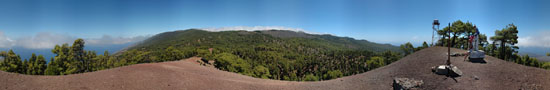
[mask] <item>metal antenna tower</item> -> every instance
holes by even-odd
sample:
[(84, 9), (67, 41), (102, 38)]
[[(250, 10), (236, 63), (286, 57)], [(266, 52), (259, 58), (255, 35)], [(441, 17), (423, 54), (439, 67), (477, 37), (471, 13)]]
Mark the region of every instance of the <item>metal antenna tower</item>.
[[(432, 33), (432, 42), (430, 46), (433, 46), (434, 44), (434, 34), (438, 29), (439, 31), (439, 26), (440, 24), (438, 20), (439, 19), (435, 19), (432, 25), (433, 32)], [(437, 29), (436, 27), (437, 25)]]

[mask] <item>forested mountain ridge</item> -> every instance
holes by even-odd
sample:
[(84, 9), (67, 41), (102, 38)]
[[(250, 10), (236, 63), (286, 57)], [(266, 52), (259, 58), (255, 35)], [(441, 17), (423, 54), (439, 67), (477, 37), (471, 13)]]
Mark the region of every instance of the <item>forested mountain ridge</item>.
[(129, 59), (121, 62), (132, 62), (136, 63), (157, 62), (177, 60), (194, 56), (198, 56), (202, 57), (206, 60), (216, 60), (215, 66), (219, 69), (223, 70), (261, 78), (268, 78), (282, 80), (305, 80), (310, 81), (323, 80), (361, 73), (390, 63), (397, 60), (401, 57), (400, 50), (398, 47), (387, 44), (379, 44), (363, 40), (356, 40), (352, 38), (327, 35), (308, 34), (303, 32), (280, 30), (252, 31), (229, 31), (213, 32), (196, 29), (189, 29), (162, 33), (158, 34), (114, 55), (120, 59)]
[[(133, 49), (159, 45), (163, 46), (167, 46), (174, 45), (170, 42), (175, 42), (179, 41), (181, 43), (175, 43), (177, 46), (185, 44), (199, 43), (203, 40), (202, 42), (209, 42), (207, 39), (211, 40), (218, 39), (214, 41), (217, 43), (206, 43), (209, 44), (228, 44), (226, 43), (221, 43), (217, 40), (229, 40), (234, 38), (231, 37), (239, 37), (234, 39), (252, 39), (257, 36), (263, 38), (264, 40), (269, 39), (306, 39), (315, 40), (315, 42), (323, 42), (332, 43), (323, 46), (334, 48), (341, 48), (348, 47), (345, 49), (366, 49), (376, 51), (384, 51), (388, 50), (395, 51), (400, 51), (399, 47), (388, 44), (379, 44), (365, 40), (356, 40), (352, 38), (346, 37), (339, 37), (327, 34), (320, 35), (304, 33), (305, 32), (299, 32), (284, 30), (276, 30), (254, 31), (230, 31), (214, 32), (206, 31), (198, 29), (190, 29), (186, 30), (181, 30), (161, 33), (156, 35), (137, 44), (128, 48), (129, 49)], [(244, 38), (246, 37), (253, 37), (251, 38)], [(332, 45), (334, 46), (327, 46)]]

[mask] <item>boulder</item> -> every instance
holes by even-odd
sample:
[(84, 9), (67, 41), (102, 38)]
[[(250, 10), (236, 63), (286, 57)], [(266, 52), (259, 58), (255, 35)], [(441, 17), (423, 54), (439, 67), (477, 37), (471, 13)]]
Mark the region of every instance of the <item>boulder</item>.
[(396, 90), (407, 90), (420, 87), (423, 83), (423, 81), (421, 80), (417, 80), (406, 78), (394, 78), (393, 83), (393, 89)]
[(437, 74), (442, 75), (446, 75), (448, 72), (446, 65), (440, 65), (438, 66), (432, 67), (432, 71), (436, 73)]
[(448, 69), (449, 67), (451, 72), (449, 72), (449, 76), (454, 77), (458, 77), (463, 75), (463, 72), (462, 74), (461, 70), (458, 69), (458, 67), (452, 65), (448, 67)]
[(448, 75), (452, 77), (458, 77), (463, 75), (462, 71), (461, 73), (461, 70), (458, 69), (458, 67), (451, 65), (440, 65), (438, 66), (432, 67), (432, 71), (437, 74), (442, 75)]

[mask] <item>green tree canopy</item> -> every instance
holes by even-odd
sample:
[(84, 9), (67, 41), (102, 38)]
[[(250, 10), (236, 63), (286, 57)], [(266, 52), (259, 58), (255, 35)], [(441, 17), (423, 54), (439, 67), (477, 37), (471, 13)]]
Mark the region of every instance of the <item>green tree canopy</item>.
[(409, 42), (406, 43), (401, 45), (400, 44), (400, 49), (403, 50), (405, 56), (411, 54), (415, 51), (415, 49), (411, 43)]
[(546, 69), (550, 69), (550, 62), (547, 62), (543, 63), (544, 64), (540, 67)]
[(265, 67), (261, 65), (257, 65), (259, 66), (254, 67), (254, 73), (256, 77), (267, 79), (271, 77), (271, 75), (268, 68)]
[(366, 62), (367, 66), (370, 70), (374, 69), (378, 67), (384, 66), (385, 65), (384, 60), (384, 58), (376, 56), (375, 57), (371, 57), (369, 61)]
[(307, 81), (317, 81), (320, 79), (318, 77), (312, 74), (308, 74), (304, 76), (306, 77), (302, 80)]
[(444, 36), (444, 37), (448, 37), (449, 36), (447, 32), (450, 32), (452, 36), (451, 41), (451, 46), (454, 47), (455, 47), (456, 39), (462, 35), (470, 31), (472, 31), (474, 30), (473, 25), (471, 22), (465, 22), (467, 23), (460, 21), (462, 20), (458, 20), (452, 23), (452, 27), (450, 26), (445, 27), (441, 30), (438, 30), (438, 34)]
[(510, 24), (505, 28), (501, 30), (496, 30), (495, 32), (495, 36), (491, 37), (490, 39), (494, 41), (500, 42), (500, 53), (499, 58), (506, 60), (509, 60), (513, 53), (517, 53), (518, 52), (514, 50), (520, 48), (514, 45), (518, 43), (518, 38), (517, 33), (518, 35), (518, 30), (516, 26), (514, 24)]
[(244, 60), (241, 58), (230, 53), (222, 53), (217, 55), (216, 56), (216, 67), (217, 67), (223, 70), (228, 70), (226, 71), (241, 73), (247, 75), (252, 74), (249, 69), (251, 68), (249, 63), (248, 63)]
[(43, 55), (39, 55), (37, 58), (37, 59), (34, 63), (35, 69), (36, 71), (34, 72), (37, 72), (33, 75), (44, 75), (44, 72), (47, 67), (47, 63)]
[(339, 70), (330, 70), (332, 71), (328, 71), (326, 75), (324, 77), (327, 79), (333, 79), (338, 78), (343, 76), (343, 73)]
[(12, 51), (14, 50), (9, 50), (9, 52), (5, 52), (5, 51), (0, 52), (0, 55), (5, 58), (4, 59), (0, 64), (0, 70), (6, 71), (9, 72), (14, 72), (23, 73), (25, 72), (21, 70), (24, 68), (22, 64), (21, 58)]
[[(451, 26), (444, 27), (442, 30), (439, 30), (437, 31), (438, 35), (445, 37), (440, 39), (437, 44), (441, 46), (447, 46), (448, 44), (446, 43), (448, 39), (448, 32), (450, 32), (452, 36), (451, 37), (451, 43), (450, 41), (451, 47), (460, 48), (466, 48), (468, 43), (466, 42), (469, 35), (473, 35), (475, 32), (476, 31), (473, 24), (470, 22), (463, 22), (460, 20), (456, 20), (458, 21), (453, 22)], [(480, 39), (482, 38), (480, 35)]]

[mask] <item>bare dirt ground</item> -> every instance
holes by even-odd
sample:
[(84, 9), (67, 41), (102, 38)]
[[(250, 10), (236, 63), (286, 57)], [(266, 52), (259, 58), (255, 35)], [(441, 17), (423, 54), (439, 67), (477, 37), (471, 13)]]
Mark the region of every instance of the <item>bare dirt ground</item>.
[[(0, 89), (5, 90), (17, 90), (21, 89), (28, 90), (85, 90), (89, 89), (108, 90), (133, 90), (137, 89), (144, 90), (174, 89), (181, 90), (241, 90), (245, 89), (260, 90), (286, 89), (295, 90), (317, 90), (321, 89), (326, 90), (387, 90), (391, 88), (393, 78), (411, 78), (423, 80), (424, 84), (418, 89), (437, 90), (447, 89), (470, 90), (496, 90), (539, 89), (546, 90), (550, 89), (550, 70), (546, 70), (537, 68), (524, 66), (510, 62), (503, 61), (496, 58), (487, 56), (485, 59), (487, 63), (474, 63), (463, 61), (463, 57), (451, 57), (452, 63), (460, 68), (465, 75), (454, 79), (432, 73), (430, 67), (445, 63), (447, 48), (441, 47), (432, 47), (407, 56), (396, 62), (380, 68), (360, 74), (330, 80), (314, 82), (306, 82), (284, 81), (255, 78), (234, 73), (217, 70), (216, 68), (201, 66), (195, 62), (201, 58), (195, 57), (184, 60), (159, 63), (139, 64), (94, 72), (61, 76), (41, 76), (25, 75), (0, 71)], [(466, 51), (455, 49), (450, 52), (464, 52)], [(474, 79), (478, 76), (479, 80)]]

